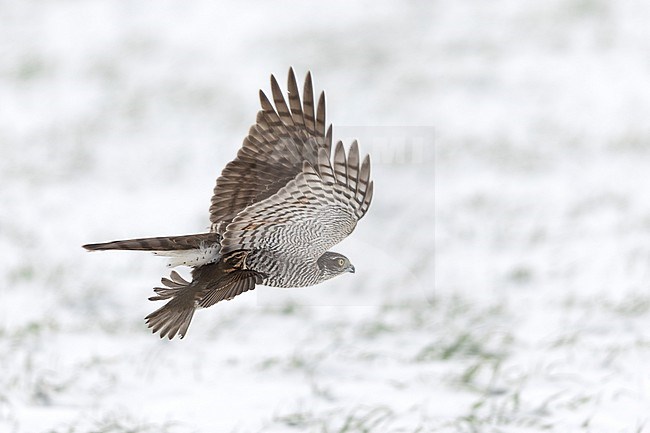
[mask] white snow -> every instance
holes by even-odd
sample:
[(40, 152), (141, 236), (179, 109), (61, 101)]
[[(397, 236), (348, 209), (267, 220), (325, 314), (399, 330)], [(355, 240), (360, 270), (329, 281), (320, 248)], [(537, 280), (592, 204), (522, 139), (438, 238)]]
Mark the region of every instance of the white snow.
[[(535, 431), (608, 433), (648, 431), (650, 400), (650, 188), (650, 85), (650, 4), (632, 0), (497, 1), (369, 2), (160, 1), (26, 1), (1, 3), (0, 29), (0, 432), (406, 432)], [(317, 89), (325, 89), (335, 139), (359, 139), (361, 152), (372, 154), (375, 201), (351, 237), (333, 249), (351, 258), (357, 272), (304, 290), (262, 288), (197, 313), (185, 340), (164, 341), (150, 334), (142, 318), (158, 306), (146, 300), (167, 271), (163, 259), (135, 252), (85, 253), (81, 244), (132, 237), (184, 234), (207, 230), (209, 200), (220, 169), (233, 158), (258, 110), (257, 89), (269, 90), (268, 74), (274, 73), (283, 84), (290, 65), (300, 77), (311, 69)]]

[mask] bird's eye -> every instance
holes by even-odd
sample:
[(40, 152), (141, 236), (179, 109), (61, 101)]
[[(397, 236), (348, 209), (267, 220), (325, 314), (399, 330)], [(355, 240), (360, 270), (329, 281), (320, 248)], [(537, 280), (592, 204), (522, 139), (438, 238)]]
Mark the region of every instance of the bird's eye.
[(337, 263), (339, 267), (343, 267), (345, 263), (345, 260), (341, 258), (340, 257), (337, 261)]

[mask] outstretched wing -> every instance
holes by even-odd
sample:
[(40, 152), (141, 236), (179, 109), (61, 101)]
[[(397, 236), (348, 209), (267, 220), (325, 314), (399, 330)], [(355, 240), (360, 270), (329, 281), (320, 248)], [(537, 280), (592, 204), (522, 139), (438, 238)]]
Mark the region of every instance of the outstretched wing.
[(237, 215), (227, 227), (222, 242), (222, 254), (237, 250), (268, 249), (279, 255), (297, 257), (303, 260), (310, 257), (316, 259), (331, 247), (347, 237), (354, 229), (358, 220), (364, 216), (371, 202), (373, 193), (373, 183), (370, 179), (370, 161), (367, 155), (360, 167), (357, 141), (352, 143), (347, 159), (342, 143), (337, 143), (333, 161), (324, 149), (319, 152), (317, 164), (313, 166), (305, 161), (301, 172), (291, 181), (272, 196), (248, 207)]
[(236, 158), (226, 165), (216, 182), (210, 208), (210, 220), (212, 224), (212, 231), (222, 232), (238, 213), (253, 203), (259, 202), (271, 196), (301, 172), (305, 161), (313, 165), (317, 163), (321, 148), (329, 156), (331, 148), (331, 126), (325, 131), (325, 93), (321, 93), (315, 110), (311, 73), (307, 74), (304, 85), (303, 100), (301, 101), (293, 69), (289, 69), (288, 82), (288, 106), (275, 77), (271, 75), (271, 84), (274, 107), (264, 93), (260, 89), (260, 98), (262, 109), (257, 115), (256, 124), (251, 127)]

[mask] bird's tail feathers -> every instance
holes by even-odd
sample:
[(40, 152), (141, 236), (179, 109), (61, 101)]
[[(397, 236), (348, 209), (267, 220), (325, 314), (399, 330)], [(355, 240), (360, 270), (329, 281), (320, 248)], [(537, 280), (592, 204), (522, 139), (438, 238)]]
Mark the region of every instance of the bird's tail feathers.
[(169, 279), (163, 277), (161, 281), (165, 287), (154, 288), (154, 292), (158, 295), (148, 298), (153, 301), (158, 300), (169, 300), (165, 305), (145, 317), (145, 321), (154, 334), (160, 331), (160, 338), (167, 336), (171, 341), (178, 333), (181, 339), (186, 335), (194, 313), (198, 305), (195, 297), (196, 291), (191, 288), (191, 283), (185, 280), (176, 272), (172, 271)]
[(166, 300), (175, 296), (179, 294), (181, 291), (186, 290), (191, 283), (180, 276), (176, 271), (172, 271), (169, 278), (162, 278), (161, 280), (162, 284), (167, 287), (158, 287), (154, 288), (154, 292), (158, 295), (149, 298), (150, 301)]
[(189, 250), (205, 248), (220, 242), (221, 236), (216, 233), (204, 233), (200, 234), (196, 234), (177, 236), (154, 237), (133, 239), (83, 245), (83, 248), (90, 251), (111, 250), (153, 251), (170, 251)]
[(155, 333), (159, 332), (161, 338), (167, 337), (171, 340), (178, 334), (182, 339), (187, 332), (195, 310), (199, 308), (207, 308), (222, 300), (229, 300), (242, 293), (254, 289), (256, 283), (260, 283), (265, 275), (249, 270), (237, 270), (225, 272), (217, 265), (208, 269), (202, 268), (193, 272), (193, 278), (192, 282), (185, 280), (176, 272), (172, 271), (169, 278), (162, 278), (161, 281), (164, 287), (153, 288), (156, 295), (149, 298), (150, 301), (169, 300), (165, 305), (147, 316), (145, 320), (149, 328)]

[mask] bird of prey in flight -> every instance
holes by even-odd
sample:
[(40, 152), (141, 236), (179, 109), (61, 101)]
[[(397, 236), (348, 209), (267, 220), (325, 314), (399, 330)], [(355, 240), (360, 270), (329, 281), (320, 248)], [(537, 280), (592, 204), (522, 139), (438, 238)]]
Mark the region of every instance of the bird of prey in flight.
[(360, 161), (358, 145), (355, 140), (346, 152), (341, 141), (332, 146), (332, 127), (326, 127), (324, 93), (315, 101), (311, 75), (307, 73), (301, 99), (293, 70), (289, 69), (287, 100), (274, 77), (270, 76), (272, 101), (260, 90), (261, 108), (235, 159), (228, 163), (217, 180), (209, 211), (211, 224), (209, 233), (124, 240), (84, 245), (87, 250), (128, 250), (149, 251), (171, 258), (170, 266), (185, 265), (193, 268), (191, 281), (187, 281), (175, 271), (161, 280), (163, 287), (154, 288), (156, 295), (149, 300), (167, 300), (166, 304), (145, 317), (147, 325), (162, 338), (185, 337), (196, 308), (208, 308), (221, 300), (228, 300), (259, 285), (287, 288), (311, 286), (356, 269), (346, 256), (328, 250), (348, 236), (368, 210), (373, 196), (369, 155)]

